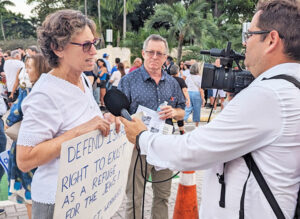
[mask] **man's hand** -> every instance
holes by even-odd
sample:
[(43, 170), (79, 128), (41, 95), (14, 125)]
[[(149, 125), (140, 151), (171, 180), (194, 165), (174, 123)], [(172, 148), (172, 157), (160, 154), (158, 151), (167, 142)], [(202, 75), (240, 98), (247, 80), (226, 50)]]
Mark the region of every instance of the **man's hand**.
[(136, 136), (141, 132), (145, 130), (147, 130), (147, 128), (141, 120), (137, 118), (133, 118), (132, 121), (127, 121), (129, 120), (122, 118), (124, 117), (120, 117), (121, 122), (124, 124), (125, 128), (125, 130), (127, 138), (131, 143), (136, 144)]
[(168, 105), (166, 106), (161, 106), (160, 109), (162, 109), (158, 112), (160, 116), (160, 119), (164, 120), (170, 118), (174, 118), (177, 114), (176, 110), (173, 108), (171, 108), (173, 107)]
[(110, 113), (104, 113), (103, 117), (104, 115), (104, 117), (110, 124), (115, 123), (115, 128), (117, 133), (119, 133), (120, 129), (120, 127), (121, 123), (119, 118), (117, 117), (116, 117)]

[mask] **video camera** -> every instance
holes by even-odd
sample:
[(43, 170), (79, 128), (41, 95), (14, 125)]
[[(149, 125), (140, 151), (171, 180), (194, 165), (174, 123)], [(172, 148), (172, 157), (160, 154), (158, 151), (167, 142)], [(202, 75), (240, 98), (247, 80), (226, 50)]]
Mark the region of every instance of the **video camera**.
[[(221, 67), (217, 67), (214, 65), (207, 63), (204, 64), (202, 79), (202, 83), (201, 87), (204, 89), (222, 89), (229, 92), (236, 94), (249, 85), (254, 79), (254, 78), (250, 72), (243, 70), (239, 64), (239, 61), (244, 60), (245, 56), (238, 53), (231, 49), (231, 42), (228, 41), (227, 48), (222, 50), (214, 48), (210, 50), (202, 50), (200, 53), (202, 54), (220, 58)], [(238, 70), (232, 69), (233, 61), (237, 64)]]

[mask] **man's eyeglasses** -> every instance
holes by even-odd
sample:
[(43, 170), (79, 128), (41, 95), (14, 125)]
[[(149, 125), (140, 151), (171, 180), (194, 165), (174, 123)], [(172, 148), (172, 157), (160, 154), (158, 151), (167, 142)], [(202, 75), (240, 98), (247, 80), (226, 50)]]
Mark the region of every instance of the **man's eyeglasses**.
[(264, 34), (266, 34), (271, 32), (272, 31), (262, 30), (260, 31), (249, 31), (244, 33), (244, 38), (246, 42), (251, 36), (252, 36), (256, 34), (261, 34), (259, 35)]
[(152, 57), (156, 54), (157, 57), (160, 58), (166, 55), (166, 54), (156, 51), (149, 50), (151, 51), (145, 51), (145, 53), (149, 55), (151, 57)]
[(94, 39), (91, 43), (91, 41), (86, 42), (82, 44), (73, 42), (70, 42), (70, 44), (81, 46), (83, 50), (83, 52), (89, 52), (93, 44), (96, 48), (96, 45), (101, 41), (99, 40), (101, 39), (98, 38)]

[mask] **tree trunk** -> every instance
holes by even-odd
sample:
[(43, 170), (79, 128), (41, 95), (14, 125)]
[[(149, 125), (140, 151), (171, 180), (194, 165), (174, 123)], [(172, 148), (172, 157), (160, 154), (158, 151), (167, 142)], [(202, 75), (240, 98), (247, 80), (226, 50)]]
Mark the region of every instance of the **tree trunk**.
[(184, 39), (184, 35), (181, 33), (179, 33), (178, 47), (177, 52), (177, 64), (179, 65), (181, 60), (182, 52), (183, 43)]
[(4, 29), (2, 16), (1, 14), (1, 29), (3, 37), (3, 40), (6, 41), (6, 39)]
[(127, 38), (126, 37), (126, 0), (124, 0), (124, 4), (123, 2), (124, 5), (123, 16), (123, 39)]
[(105, 47), (105, 43), (103, 33), (101, 19), (101, 0), (98, 0), (98, 14), (99, 30), (100, 35), (99, 33), (99, 35), (101, 40), (100, 43), (100, 48), (104, 48)]
[(85, 14), (87, 17), (87, 0), (85, 0), (84, 4), (85, 2)]
[(120, 43), (120, 30), (118, 28), (117, 35), (117, 47), (119, 47)]

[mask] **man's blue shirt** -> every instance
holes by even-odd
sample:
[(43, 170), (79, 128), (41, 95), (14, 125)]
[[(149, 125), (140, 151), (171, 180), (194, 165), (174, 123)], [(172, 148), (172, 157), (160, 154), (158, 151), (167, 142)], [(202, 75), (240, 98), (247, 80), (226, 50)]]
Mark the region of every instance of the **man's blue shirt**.
[(165, 101), (169, 102), (167, 103), (174, 108), (178, 108), (185, 109), (185, 99), (183, 95), (180, 87), (177, 81), (171, 76), (164, 72), (162, 72), (162, 76), (157, 86), (155, 82), (150, 76), (143, 66), (128, 74), (120, 79), (122, 80), (119, 82), (118, 89), (122, 91), (127, 97), (130, 103), (130, 107), (129, 111), (130, 115), (135, 113), (139, 105), (141, 105), (156, 111), (159, 105)]

